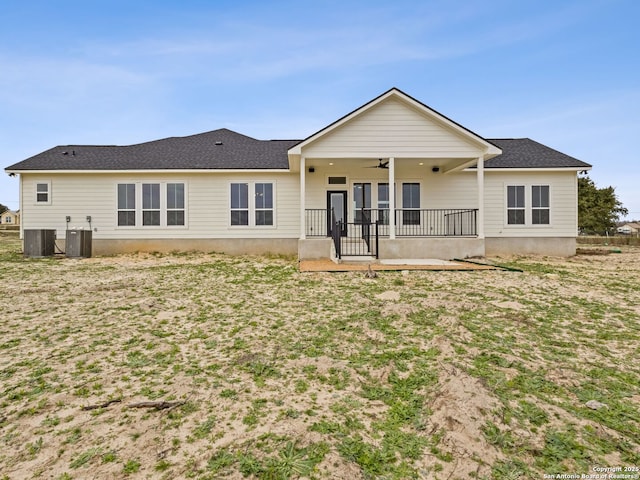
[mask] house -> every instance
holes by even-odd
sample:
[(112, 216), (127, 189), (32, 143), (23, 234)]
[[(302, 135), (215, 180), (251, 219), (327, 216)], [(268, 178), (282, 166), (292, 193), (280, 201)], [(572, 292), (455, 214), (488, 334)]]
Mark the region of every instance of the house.
[(640, 234), (640, 222), (626, 222), (617, 228), (617, 233), (627, 235), (634, 235), (636, 236)]
[(58, 146), (6, 168), (7, 173), (20, 175), (20, 201), (24, 229), (55, 229), (60, 239), (68, 228), (92, 229), (94, 254), (142, 251), (199, 250), (232, 253), (257, 253), (296, 254), (302, 259), (357, 255), (385, 258), (458, 258), (511, 253), (557, 255), (574, 255), (577, 229), (577, 172), (590, 169), (590, 165), (527, 138), (486, 139), (397, 89), (393, 88), (303, 140), (259, 140), (225, 129), (184, 137), (175, 137), (129, 146)]
[(20, 215), (19, 211), (7, 210), (0, 214), (0, 225), (9, 225), (16, 226), (20, 224)]

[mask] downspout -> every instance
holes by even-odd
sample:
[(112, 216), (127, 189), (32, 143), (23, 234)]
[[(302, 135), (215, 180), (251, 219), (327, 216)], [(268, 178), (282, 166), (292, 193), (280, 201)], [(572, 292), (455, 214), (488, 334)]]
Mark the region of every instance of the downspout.
[(392, 240), (396, 238), (395, 209), (395, 157), (389, 157), (389, 174), (388, 178), (389, 184), (389, 239)]

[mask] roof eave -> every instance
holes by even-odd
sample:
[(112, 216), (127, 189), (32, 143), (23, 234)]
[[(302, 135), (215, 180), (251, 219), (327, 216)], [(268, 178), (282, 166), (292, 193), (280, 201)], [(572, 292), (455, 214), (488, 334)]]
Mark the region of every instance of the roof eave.
[(40, 170), (36, 169), (20, 170), (4, 170), (9, 174), (28, 174), (32, 173), (43, 174), (58, 174), (62, 173), (77, 174), (90, 174), (97, 173), (101, 174), (112, 173), (120, 174), (133, 173), (200, 173), (205, 172), (236, 173), (248, 172), (257, 173), (290, 173), (291, 169), (277, 168), (271, 169), (265, 168), (259, 169), (219, 168), (221, 169), (205, 168), (192, 168), (188, 169), (98, 169), (94, 170), (84, 169), (44, 169)]
[[(490, 167), (484, 166), (485, 173), (486, 171), (503, 172), (512, 172), (516, 171), (529, 172), (534, 171), (547, 172), (570, 171), (574, 171), (578, 172), (591, 170), (593, 168), (590, 166), (586, 167), (582, 166), (564, 167)], [(475, 166), (467, 169), (464, 171), (475, 171)]]

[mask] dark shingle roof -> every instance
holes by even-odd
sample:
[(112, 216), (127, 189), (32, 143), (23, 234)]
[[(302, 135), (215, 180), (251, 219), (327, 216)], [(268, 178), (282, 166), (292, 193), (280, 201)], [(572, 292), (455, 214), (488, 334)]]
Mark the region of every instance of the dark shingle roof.
[[(193, 169), (289, 169), (287, 150), (301, 141), (297, 140), (259, 140), (225, 129), (213, 131), (185, 137), (174, 137), (128, 146), (100, 146), (72, 145), (55, 147), (6, 168), (10, 171), (45, 170), (135, 170), (168, 169), (172, 170)], [(485, 168), (587, 168), (592, 166), (532, 140), (525, 139), (486, 139), (504, 151), (501, 155), (486, 161)]]
[(10, 166), (7, 170), (135, 170), (160, 169), (289, 169), (287, 150), (299, 140), (259, 140), (225, 129), (213, 131), (185, 137), (174, 137), (128, 146), (86, 146), (80, 145), (58, 146)]
[(590, 168), (591, 165), (539, 143), (527, 138), (522, 138), (518, 139), (486, 139), (501, 149), (503, 153), (485, 162), (485, 168)]

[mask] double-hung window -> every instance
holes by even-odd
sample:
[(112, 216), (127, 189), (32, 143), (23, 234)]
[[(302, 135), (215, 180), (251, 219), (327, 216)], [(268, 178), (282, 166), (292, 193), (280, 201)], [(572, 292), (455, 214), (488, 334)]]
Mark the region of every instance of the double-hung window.
[(548, 225), (550, 221), (549, 192), (549, 185), (533, 185), (531, 188), (532, 196), (531, 203), (532, 207), (531, 214), (531, 221), (533, 225)]
[(255, 183), (255, 192), (254, 196), (255, 200), (255, 224), (258, 226), (272, 226), (274, 222), (273, 189), (273, 183)]
[(420, 225), (420, 183), (402, 183), (402, 190), (403, 214), (403, 225)]
[(167, 226), (185, 226), (185, 189), (183, 183), (168, 183), (166, 187), (167, 193), (166, 197), (167, 201), (166, 206), (166, 220)]
[(525, 187), (521, 185), (513, 186), (515, 185), (507, 186), (507, 224), (512, 225), (525, 225)]
[(50, 204), (50, 183), (36, 183), (36, 203), (41, 204)]
[(136, 222), (136, 184), (118, 184), (117, 193), (117, 208), (118, 226), (135, 226)]
[(236, 226), (244, 225), (245, 226), (249, 225), (249, 212), (248, 193), (249, 183), (231, 183), (231, 225)]
[(160, 226), (160, 184), (155, 183), (153, 184), (142, 184), (142, 208), (143, 226)]
[(244, 182), (240, 183), (231, 183), (230, 188), (230, 222), (231, 226), (273, 226), (275, 217), (274, 208), (274, 184), (269, 182)]

